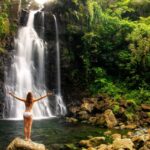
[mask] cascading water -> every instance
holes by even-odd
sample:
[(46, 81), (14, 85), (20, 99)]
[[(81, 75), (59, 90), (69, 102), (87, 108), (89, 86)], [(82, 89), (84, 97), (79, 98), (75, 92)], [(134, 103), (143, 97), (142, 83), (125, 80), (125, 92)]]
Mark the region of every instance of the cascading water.
[(60, 54), (59, 39), (59, 33), (57, 20), (55, 15), (53, 15), (55, 23), (56, 35), (56, 57), (57, 73), (57, 88), (56, 103), (56, 113), (61, 115), (65, 115), (67, 112), (66, 108), (63, 102), (61, 94), (61, 80), (60, 76), (61, 78), (60, 65)]
[[(13, 92), (18, 96), (24, 98), (26, 97), (26, 95), (29, 91), (33, 92), (34, 96), (37, 97), (46, 93), (45, 79), (44, 71), (45, 73), (44, 66), (44, 43), (42, 39), (40, 39), (36, 32), (34, 28), (34, 16), (37, 11), (30, 11), (28, 20), (27, 25), (28, 26), (22, 27), (20, 28), (18, 32), (18, 36), (15, 40), (16, 55), (14, 55), (14, 59), (13, 62), (9, 71), (6, 75), (5, 84), (6, 92), (12, 91)], [(17, 100), (15, 100), (6, 94), (6, 106), (5, 117), (11, 118), (22, 119), (23, 113), (25, 109), (24, 103)], [(49, 107), (49, 103), (47, 98), (44, 99), (34, 104), (33, 109), (33, 117), (35, 118), (39, 118), (50, 117), (53, 115), (52, 114)]]

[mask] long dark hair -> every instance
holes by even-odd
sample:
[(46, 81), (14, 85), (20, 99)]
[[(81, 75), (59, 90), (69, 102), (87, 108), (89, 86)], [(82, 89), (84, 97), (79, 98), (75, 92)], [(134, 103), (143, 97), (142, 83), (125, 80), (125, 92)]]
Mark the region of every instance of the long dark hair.
[(31, 92), (28, 92), (26, 99), (26, 104), (28, 105), (32, 104), (33, 100), (33, 96)]

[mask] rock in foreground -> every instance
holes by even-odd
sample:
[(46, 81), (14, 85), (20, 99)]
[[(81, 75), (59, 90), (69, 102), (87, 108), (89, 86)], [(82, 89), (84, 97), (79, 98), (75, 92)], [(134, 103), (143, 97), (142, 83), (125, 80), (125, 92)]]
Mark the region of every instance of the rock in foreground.
[(43, 144), (39, 144), (31, 141), (26, 141), (23, 139), (19, 138), (15, 138), (9, 145), (6, 150), (46, 150), (45, 146)]

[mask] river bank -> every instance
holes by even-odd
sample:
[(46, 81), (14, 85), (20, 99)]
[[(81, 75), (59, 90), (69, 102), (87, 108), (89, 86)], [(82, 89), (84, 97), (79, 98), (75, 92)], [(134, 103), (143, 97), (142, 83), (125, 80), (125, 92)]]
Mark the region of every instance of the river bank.
[[(149, 128), (150, 120), (149, 115), (150, 109), (150, 105), (142, 103), (143, 104), (136, 104), (135, 101), (122, 99), (117, 101), (110, 97), (104, 94), (102, 94), (95, 97), (83, 98), (81, 102), (79, 103), (72, 103), (68, 108), (69, 111), (66, 120), (68, 122), (76, 124), (79, 123), (84, 123), (101, 128), (103, 128), (107, 130), (104, 134), (104, 136), (90, 137), (80, 141), (76, 146), (76, 148), (71, 148), (73, 149), (96, 150), (118, 150), (122, 149), (137, 150), (146, 150), (150, 149), (150, 132)], [(120, 135), (120, 131), (124, 131), (124, 133)], [(111, 132), (115, 130), (117, 131), (115, 132)], [(108, 139), (109, 136), (109, 141)]]

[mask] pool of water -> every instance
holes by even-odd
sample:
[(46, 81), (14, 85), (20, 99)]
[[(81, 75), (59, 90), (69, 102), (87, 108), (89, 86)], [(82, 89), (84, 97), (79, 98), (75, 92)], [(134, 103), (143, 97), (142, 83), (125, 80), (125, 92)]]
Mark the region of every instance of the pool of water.
[[(106, 129), (100, 129), (100, 128), (89, 125), (83, 124), (71, 124), (65, 123), (64, 119), (54, 118), (53, 119), (41, 120), (36, 120), (33, 122), (32, 133), (32, 140), (36, 142), (45, 144), (48, 149), (53, 145), (60, 144), (75, 143), (81, 140), (82, 139), (87, 139), (88, 136), (102, 136), (105, 130)], [(23, 130), (23, 121), (16, 121), (4, 120), (0, 120), (0, 150), (5, 150), (7, 146), (15, 137), (19, 137), (23, 138), (24, 137)]]

